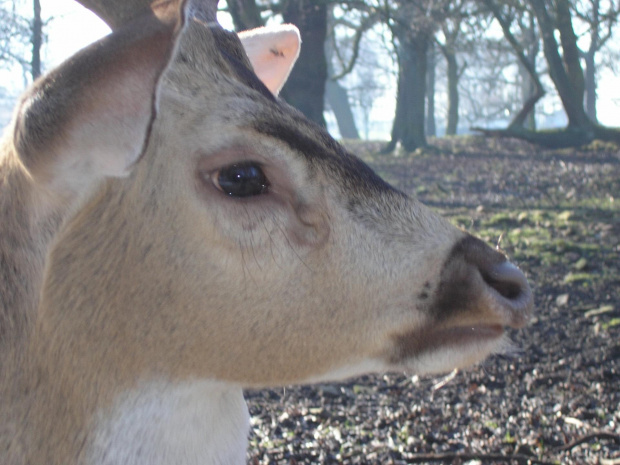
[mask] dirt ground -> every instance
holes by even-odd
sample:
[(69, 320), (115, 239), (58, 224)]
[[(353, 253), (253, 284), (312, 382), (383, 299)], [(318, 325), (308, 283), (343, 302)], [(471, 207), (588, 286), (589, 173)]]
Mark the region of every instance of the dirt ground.
[(377, 155), (380, 144), (356, 143), (349, 146), (387, 180), (450, 218), (454, 223), (501, 247), (526, 273), (535, 292), (535, 315), (529, 327), (510, 335), (517, 348), (513, 354), (492, 357), (479, 366), (440, 377), (422, 377), (399, 374), (363, 377), (343, 383), (247, 392), (253, 427), (248, 458), (250, 464), (403, 464), (408, 463), (485, 464), (620, 464), (620, 151), (617, 146), (596, 143), (580, 150), (545, 150), (517, 141), (468, 137), (434, 140), (432, 149), (408, 155)]

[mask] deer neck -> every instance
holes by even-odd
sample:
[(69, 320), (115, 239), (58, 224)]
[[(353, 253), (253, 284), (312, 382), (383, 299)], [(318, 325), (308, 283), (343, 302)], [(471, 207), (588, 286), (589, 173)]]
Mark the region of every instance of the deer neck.
[(214, 381), (191, 381), (175, 382), (160, 380), (144, 381), (130, 388), (119, 389), (114, 394), (94, 392), (72, 391), (70, 381), (60, 379), (56, 372), (53, 380), (38, 377), (45, 386), (38, 395), (37, 388), (33, 387), (33, 395), (21, 413), (21, 421), (12, 434), (20, 439), (9, 447), (8, 464), (57, 465), (72, 463), (83, 465), (116, 465), (120, 463), (135, 465), (166, 465), (172, 463), (180, 465), (240, 465), (245, 463), (249, 422), (249, 414), (240, 387)]
[(167, 382), (152, 382), (120, 395), (109, 410), (98, 412), (86, 460), (88, 464), (105, 465), (128, 463), (139, 465), (166, 465), (172, 459), (181, 465), (216, 464), (244, 464), (246, 455), (249, 417), (241, 389), (235, 386), (209, 381), (197, 381), (172, 384)]
[(20, 162), (11, 144), (5, 141), (0, 147), (0, 177), (0, 277), (0, 348), (4, 358), (8, 350), (19, 341), (24, 341), (32, 326), (37, 311), (47, 254), (64, 218), (70, 209), (61, 205), (58, 198), (38, 187)]

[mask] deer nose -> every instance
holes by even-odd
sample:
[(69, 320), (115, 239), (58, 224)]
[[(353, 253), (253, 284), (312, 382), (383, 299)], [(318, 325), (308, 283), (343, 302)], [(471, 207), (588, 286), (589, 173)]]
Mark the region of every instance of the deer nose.
[(493, 249), (479, 239), (468, 235), (455, 244), (444, 265), (434, 309), (437, 318), (460, 316), (463, 320), (483, 318), (490, 323), (517, 328), (525, 326), (530, 318), (533, 306), (533, 296), (525, 275), (514, 265), (508, 261), (505, 255)]
[(487, 290), (492, 300), (496, 300), (502, 312), (506, 313), (509, 317), (508, 325), (512, 327), (519, 328), (524, 327), (527, 323), (530, 317), (533, 306), (533, 296), (526, 277), (515, 265), (508, 261), (490, 266), (485, 266), (486, 264), (479, 268), (482, 279), (487, 286)]

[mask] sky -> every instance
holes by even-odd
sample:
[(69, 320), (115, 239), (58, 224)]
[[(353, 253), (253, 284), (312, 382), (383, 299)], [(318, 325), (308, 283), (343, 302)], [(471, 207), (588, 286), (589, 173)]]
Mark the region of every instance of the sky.
[(53, 17), (46, 30), (48, 37), (45, 60), (46, 64), (49, 68), (54, 67), (85, 46), (109, 33), (109, 28), (90, 11), (82, 7), (73, 0), (41, 0), (42, 8), (42, 15), (46, 18)]
[[(47, 70), (59, 64), (78, 50), (108, 33), (108, 27), (90, 11), (82, 7), (73, 0), (41, 0), (42, 8), (42, 16), (48, 21), (45, 31), (48, 39), (43, 51), (43, 60)], [(600, 122), (607, 125), (620, 126), (620, 77), (607, 72), (599, 81), (599, 97), (597, 109)], [(0, 72), (0, 86), (8, 88), (17, 93), (24, 87), (23, 79), (15, 78), (15, 76)], [(383, 114), (374, 111), (371, 117), (389, 121), (393, 115), (393, 104), (388, 108), (384, 105), (379, 106), (384, 109)], [(223, 15), (219, 17), (225, 27), (231, 27), (230, 19)], [(18, 0), (24, 8), (30, 8), (31, 0)], [(383, 101), (389, 100), (393, 103), (392, 96), (386, 96)]]
[[(109, 33), (110, 29), (90, 11), (80, 5), (74, 0), (41, 0), (42, 6), (42, 16), (47, 17), (54, 17), (46, 30), (48, 37), (48, 54), (46, 63), (51, 67), (59, 64), (78, 50)], [(217, 17), (224, 27), (233, 27), (225, 14)]]

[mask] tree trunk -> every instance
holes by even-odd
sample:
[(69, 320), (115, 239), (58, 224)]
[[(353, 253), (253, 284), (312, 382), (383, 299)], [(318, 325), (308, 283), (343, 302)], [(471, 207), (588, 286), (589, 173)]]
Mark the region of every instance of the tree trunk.
[[(539, 40), (536, 28), (536, 24), (534, 16), (529, 14), (529, 26), (522, 29), (524, 44), (523, 50), (525, 59), (529, 62), (529, 70), (536, 70), (536, 58), (539, 52)], [(521, 91), (523, 106), (524, 106), (539, 93), (538, 85), (534, 79), (534, 77), (521, 61), (519, 61), (519, 73), (521, 80)], [(536, 121), (534, 107), (523, 121), (523, 126), (527, 129), (534, 131), (536, 130)]]
[(435, 137), (437, 135), (436, 131), (435, 112), (435, 92), (436, 70), (436, 56), (432, 41), (431, 42), (428, 53), (427, 74), (427, 92), (426, 133), (427, 136)]
[[(532, 97), (536, 95), (536, 86), (531, 77), (525, 68), (519, 63), (519, 73), (521, 81), (521, 92), (523, 105), (525, 105)], [(529, 111), (523, 122), (523, 127), (532, 131), (536, 130), (535, 112), (532, 108), (532, 111)]]
[(303, 43), (299, 58), (280, 94), (285, 100), (298, 109), (307, 117), (318, 124), (325, 126), (325, 122), (323, 114), (324, 106), (325, 87), (327, 76), (327, 66), (324, 48), (327, 30), (327, 2), (318, 2), (310, 0), (290, 0), (283, 3), (282, 15), (285, 22), (294, 24), (299, 28)]
[(455, 52), (447, 48), (444, 52), (447, 64), (447, 76), (448, 98), (448, 111), (447, 118), (446, 135), (456, 135), (458, 126), (459, 108), (458, 77), (458, 66)]
[(597, 96), (596, 91), (597, 87), (596, 82), (596, 67), (593, 52), (588, 51), (585, 55), (585, 109), (587, 115), (592, 122), (597, 123), (598, 121), (596, 107)]
[(596, 81), (596, 75), (595, 54), (602, 46), (600, 34), (601, 29), (600, 0), (595, 0), (591, 2), (590, 31), (590, 44), (588, 50), (583, 55), (585, 66), (585, 107), (586, 113), (592, 122), (598, 123), (596, 104), (597, 99), (596, 90), (597, 86)]
[(399, 48), (398, 53), (399, 71), (396, 110), (390, 141), (384, 150), (386, 153), (393, 150), (400, 141), (405, 151), (412, 152), (418, 148), (427, 146), (427, 141), (425, 135), (425, 108), (426, 86), (427, 54), (429, 41), (429, 37), (422, 33), (409, 38), (407, 32), (399, 35)]
[(32, 35), (32, 49), (31, 72), (34, 81), (42, 74), (41, 63), (41, 51), (43, 39), (42, 31), (43, 25), (41, 15), (41, 9), (40, 0), (33, 0), (33, 12)]
[(529, 2), (533, 9), (538, 21), (543, 43), (544, 54), (548, 64), (550, 76), (558, 92), (569, 121), (569, 126), (579, 127), (586, 131), (590, 131), (593, 125), (586, 115), (583, 104), (584, 90), (584, 83), (583, 72), (579, 60), (579, 55), (576, 46), (576, 37), (573, 29), (567, 0), (557, 0), (556, 7), (557, 24), (562, 44), (563, 58), (559, 55), (559, 47), (554, 34), (555, 28), (547, 11), (545, 3), (538, 0), (530, 0)]
[(326, 83), (326, 98), (336, 118), (341, 137), (347, 139), (359, 139), (360, 137), (355, 122), (352, 110), (349, 102), (347, 90), (341, 86), (335, 81), (328, 80)]
[[(349, 99), (348, 92), (337, 80), (331, 78), (336, 74), (333, 67), (333, 59), (335, 54), (334, 45), (332, 43), (333, 36), (326, 39), (324, 46), (328, 77), (325, 90), (326, 94), (326, 101), (334, 113), (341, 137), (347, 139), (358, 139), (360, 138)], [(334, 21), (333, 4), (328, 8), (328, 26), (330, 34), (334, 34)]]
[(231, 14), (236, 31), (241, 31), (258, 27), (263, 26), (264, 22), (261, 17), (260, 13), (255, 0), (227, 0), (229, 12)]

